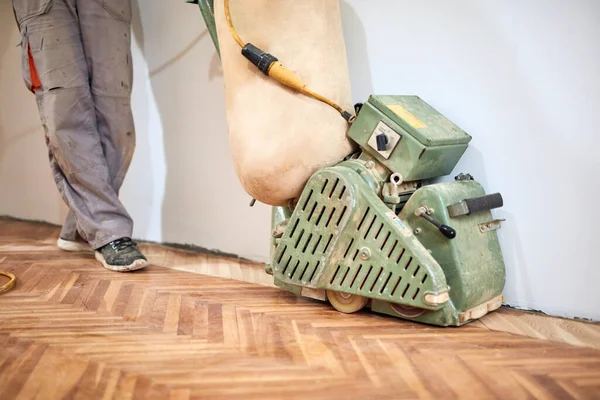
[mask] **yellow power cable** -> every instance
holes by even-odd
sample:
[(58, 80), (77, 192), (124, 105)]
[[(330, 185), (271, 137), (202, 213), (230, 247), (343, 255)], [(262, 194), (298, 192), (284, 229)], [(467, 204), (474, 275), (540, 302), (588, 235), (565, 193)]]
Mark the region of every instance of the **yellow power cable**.
[(16, 277), (11, 273), (3, 271), (0, 271), (0, 275), (4, 276), (9, 278), (9, 282), (0, 287), (0, 294), (6, 292), (15, 286), (16, 281)]
[[(291, 88), (296, 90), (324, 103), (335, 109), (346, 119), (351, 123), (356, 118), (339, 106), (339, 105), (323, 96), (318, 94), (307, 88), (305, 83), (295, 74), (277, 61), (272, 63), (268, 70), (268, 76)], [(229, 0), (224, 0), (224, 10), (227, 23), (230, 31), (234, 39), (242, 49), (246, 46), (236, 31), (233, 24), (230, 12)]]
[(231, 33), (236, 42), (238, 43), (240, 47), (244, 48), (244, 44), (234, 28), (232, 23), (229, 5), (229, 0), (224, 0), (225, 15)]

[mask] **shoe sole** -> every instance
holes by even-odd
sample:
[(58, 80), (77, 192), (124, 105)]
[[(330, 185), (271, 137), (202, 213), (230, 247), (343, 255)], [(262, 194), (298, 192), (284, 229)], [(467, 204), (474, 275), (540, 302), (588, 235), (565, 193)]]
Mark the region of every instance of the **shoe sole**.
[(128, 272), (142, 269), (148, 265), (147, 261), (142, 259), (138, 259), (131, 264), (122, 266), (118, 265), (111, 265), (107, 263), (101, 253), (96, 251), (95, 256), (96, 260), (100, 262), (104, 267), (105, 269), (117, 272)]
[(57, 247), (62, 250), (72, 252), (78, 252), (91, 251), (91, 247), (87, 244), (73, 241), (70, 241), (59, 238), (57, 241)]

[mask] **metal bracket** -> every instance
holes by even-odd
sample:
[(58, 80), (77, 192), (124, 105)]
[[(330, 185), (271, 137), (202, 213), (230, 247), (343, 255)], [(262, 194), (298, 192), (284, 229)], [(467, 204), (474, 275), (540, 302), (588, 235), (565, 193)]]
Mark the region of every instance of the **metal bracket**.
[(506, 220), (504, 219), (497, 219), (486, 223), (482, 223), (478, 224), (479, 229), (482, 234), (487, 232), (496, 230), (501, 228), (501, 222)]

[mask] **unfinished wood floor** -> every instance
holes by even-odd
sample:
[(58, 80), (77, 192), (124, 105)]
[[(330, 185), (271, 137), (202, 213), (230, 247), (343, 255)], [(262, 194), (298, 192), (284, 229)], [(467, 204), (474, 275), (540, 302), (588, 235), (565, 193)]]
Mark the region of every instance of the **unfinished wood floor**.
[(54, 247), (56, 229), (43, 225), (0, 221), (0, 269), (17, 274), (17, 287), (0, 298), (0, 399), (62, 398), (227, 399), (309, 398), (313, 399), (494, 398), (504, 399), (525, 398), (600, 398), (600, 350), (491, 330), (485, 323), (457, 328), (438, 328), (415, 324), (366, 312), (353, 315), (339, 314), (323, 303), (302, 299), (265, 284), (242, 282), (253, 277), (251, 263), (226, 268), (224, 259), (214, 275), (226, 275), (229, 268), (238, 280), (154, 266), (136, 273), (120, 274), (102, 269), (89, 253), (62, 253)]

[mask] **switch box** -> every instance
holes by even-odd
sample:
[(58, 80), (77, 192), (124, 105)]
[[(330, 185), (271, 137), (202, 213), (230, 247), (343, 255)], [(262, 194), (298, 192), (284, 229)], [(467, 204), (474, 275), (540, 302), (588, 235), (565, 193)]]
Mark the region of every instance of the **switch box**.
[[(370, 96), (369, 100), (363, 105), (356, 120), (348, 131), (348, 136), (391, 171), (400, 173), (405, 181), (423, 180), (450, 174), (467, 148), (471, 139), (469, 135), (417, 96)], [(382, 134), (386, 136), (387, 144), (383, 150), (378, 149), (377, 137)]]

